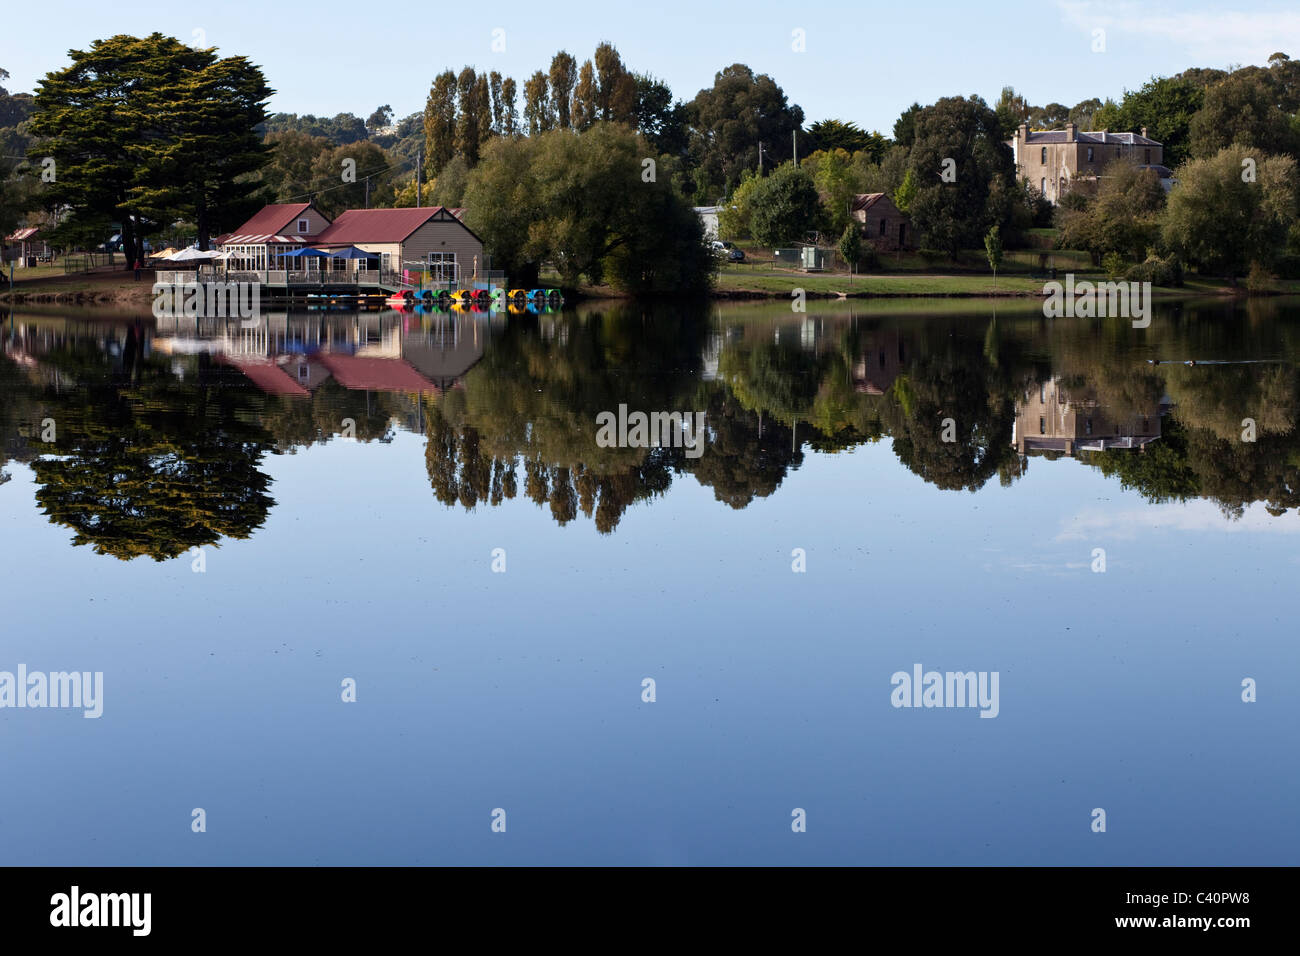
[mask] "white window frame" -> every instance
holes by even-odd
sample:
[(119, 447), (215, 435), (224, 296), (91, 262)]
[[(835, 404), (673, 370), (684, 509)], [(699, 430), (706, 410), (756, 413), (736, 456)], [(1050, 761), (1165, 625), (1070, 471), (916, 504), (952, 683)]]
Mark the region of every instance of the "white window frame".
[(458, 281), (458, 265), (455, 252), (429, 252), (428, 257), (428, 264), (431, 281), (439, 283), (449, 281), (454, 282)]

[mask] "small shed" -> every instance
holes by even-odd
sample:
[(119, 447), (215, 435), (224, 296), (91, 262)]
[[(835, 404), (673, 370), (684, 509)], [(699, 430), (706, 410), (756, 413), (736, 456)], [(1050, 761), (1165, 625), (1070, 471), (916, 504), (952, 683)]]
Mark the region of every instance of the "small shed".
[(39, 259), (48, 258), (51, 254), (50, 247), (41, 235), (39, 227), (24, 227), (5, 237), (4, 242), (5, 246), (3, 258), (6, 261), (16, 261), (17, 267), (34, 266)]
[(885, 193), (858, 194), (854, 199), (851, 208), (851, 218), (862, 225), (864, 238), (879, 251), (892, 251), (915, 248), (915, 241), (908, 216), (900, 211)]
[(805, 246), (801, 251), (801, 267), (806, 272), (819, 272), (824, 271), (826, 266), (827, 250), (812, 246)]

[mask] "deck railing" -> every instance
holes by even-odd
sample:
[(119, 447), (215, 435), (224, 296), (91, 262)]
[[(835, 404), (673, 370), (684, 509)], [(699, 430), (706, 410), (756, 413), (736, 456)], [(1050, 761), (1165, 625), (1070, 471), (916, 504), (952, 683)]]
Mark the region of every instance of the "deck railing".
[(381, 281), (391, 284), (400, 284), (403, 276), (398, 272), (385, 272), (375, 269), (337, 269), (261, 270), (253, 271), (224, 269), (220, 265), (210, 266), (205, 265), (192, 270), (158, 270), (155, 275), (156, 281), (168, 284), (197, 282), (255, 282), (271, 287), (301, 286), (308, 287), (378, 285)]

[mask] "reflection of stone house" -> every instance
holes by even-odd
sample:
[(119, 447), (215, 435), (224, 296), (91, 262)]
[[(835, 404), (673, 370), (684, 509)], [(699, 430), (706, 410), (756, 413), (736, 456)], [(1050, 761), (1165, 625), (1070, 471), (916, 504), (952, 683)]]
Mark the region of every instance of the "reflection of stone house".
[(1080, 131), (1075, 123), (1067, 124), (1065, 129), (1032, 131), (1022, 122), (1014, 138), (1006, 143), (1012, 148), (1018, 178), (1028, 180), (1033, 188), (1056, 204), (1067, 192), (1082, 185), (1094, 189), (1105, 166), (1120, 159), (1140, 168), (1153, 168), (1163, 185), (1171, 182), (1169, 170), (1163, 166), (1163, 144), (1147, 137), (1146, 126), (1140, 132)]
[(1119, 419), (1112, 417), (1098, 401), (1092, 388), (1074, 389), (1066, 387), (1054, 378), (1027, 393), (1017, 405), (1012, 441), (1019, 455), (1053, 453), (1075, 456), (1078, 452), (1128, 448), (1143, 449), (1145, 445), (1160, 438), (1162, 407)]
[(850, 210), (851, 217), (863, 226), (863, 236), (879, 251), (893, 251), (901, 249), (911, 249), (916, 247), (909, 220), (884, 193), (858, 194), (854, 197)]
[(877, 333), (862, 343), (858, 361), (853, 368), (853, 380), (855, 391), (871, 395), (882, 395), (894, 382), (908, 358), (908, 351), (900, 334), (895, 330), (887, 330)]

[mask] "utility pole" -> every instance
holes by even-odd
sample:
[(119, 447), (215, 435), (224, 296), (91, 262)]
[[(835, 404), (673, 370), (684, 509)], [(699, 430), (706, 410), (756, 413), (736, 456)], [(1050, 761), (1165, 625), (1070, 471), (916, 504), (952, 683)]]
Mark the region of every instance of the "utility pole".
[(763, 162), (763, 143), (760, 141), (758, 145), (759, 147), (759, 172), (760, 178), (762, 174)]
[(416, 170), (417, 190), (417, 207), (422, 206), (422, 148), (417, 148), (417, 166)]
[(797, 130), (792, 130), (792, 148), (794, 164), (798, 166), (797, 149)]
[(365, 208), (369, 210), (370, 186), (370, 178), (368, 175), (365, 180)]

